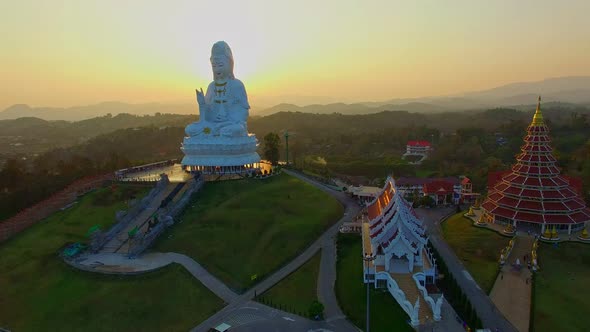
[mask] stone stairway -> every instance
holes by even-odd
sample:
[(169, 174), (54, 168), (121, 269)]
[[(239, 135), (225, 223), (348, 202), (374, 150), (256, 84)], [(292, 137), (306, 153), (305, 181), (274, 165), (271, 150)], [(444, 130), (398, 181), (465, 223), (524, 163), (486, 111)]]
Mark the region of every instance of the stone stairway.
[(132, 230), (133, 228), (138, 227), (140, 232), (145, 232), (148, 226), (147, 223), (148, 219), (158, 210), (162, 200), (172, 192), (177, 184), (175, 183), (169, 183), (149, 204), (146, 208), (142, 211), (122, 230), (117, 235), (104, 245), (100, 252), (107, 253), (127, 253), (129, 249), (128, 232)]
[(427, 317), (432, 318), (433, 316), (432, 311), (421, 295), (411, 274), (406, 274), (390, 273), (391, 277), (395, 280), (400, 288), (405, 294), (408, 301), (413, 305), (415, 304), (417, 298), (420, 297), (419, 317), (419, 321), (421, 325), (425, 323)]

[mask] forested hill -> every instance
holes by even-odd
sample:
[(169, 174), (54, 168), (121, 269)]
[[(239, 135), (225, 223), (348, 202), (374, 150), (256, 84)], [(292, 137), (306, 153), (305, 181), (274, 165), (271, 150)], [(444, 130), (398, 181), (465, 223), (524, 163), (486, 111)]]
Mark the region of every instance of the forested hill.
[[(366, 115), (316, 114), (297, 112), (282, 112), (263, 117), (250, 117), (249, 122), (249, 130), (261, 137), (270, 131), (282, 133), (286, 130), (312, 138), (317, 138), (336, 135), (353, 135), (397, 128), (425, 127), (437, 130), (442, 133), (452, 133), (461, 128), (478, 128), (490, 131), (511, 123), (515, 123), (524, 126), (532, 119), (533, 109), (522, 111), (511, 109), (494, 109), (485, 111), (473, 111), (430, 114), (401, 111), (387, 111)], [(0, 167), (7, 158), (36, 155), (55, 148), (62, 148), (82, 143), (96, 136), (113, 132), (120, 129), (148, 127), (184, 127), (189, 123), (198, 119), (198, 115), (157, 114), (150, 116), (141, 116), (126, 114), (110, 115), (75, 122), (59, 121), (47, 121), (36, 118), (24, 118), (0, 121)], [(572, 118), (590, 113), (590, 109), (581, 107), (575, 108), (560, 108), (554, 105), (548, 105), (543, 111), (550, 124), (554, 123), (558, 125), (571, 122)], [(182, 137), (178, 137), (179, 143)]]
[[(289, 130), (319, 135), (339, 133), (344, 134), (368, 132), (389, 128), (422, 127), (428, 127), (447, 133), (455, 132), (458, 128), (473, 127), (491, 130), (513, 122), (529, 123), (534, 113), (534, 108), (527, 111), (520, 111), (512, 109), (499, 108), (482, 111), (451, 112), (434, 114), (414, 113), (403, 111), (386, 111), (378, 113), (363, 115), (343, 115), (338, 113), (328, 114), (316, 114), (296, 112), (282, 112), (263, 117), (254, 117), (249, 122), (249, 129), (257, 134), (273, 131)], [(550, 124), (554, 123), (559, 125), (570, 122), (573, 117), (590, 113), (590, 109), (582, 107), (575, 108), (543, 107), (543, 114)]]
[[(286, 129), (292, 134), (290, 142), (290, 162), (318, 174), (341, 174), (375, 179), (393, 173), (397, 176), (411, 176), (420, 174), (465, 175), (470, 177), (478, 190), (484, 190), (487, 172), (508, 168), (521, 145), (526, 126), (532, 120), (533, 110), (494, 109), (480, 112), (421, 114), (396, 111), (364, 115), (314, 114), (291, 112), (279, 113), (264, 117), (252, 117), (249, 122), (249, 130), (257, 135), (261, 143), (266, 132), (275, 132), (282, 135)], [(107, 116), (77, 122), (47, 121), (34, 118), (0, 121), (0, 177), (6, 181), (0, 182), (0, 220), (64, 187), (77, 178), (108, 172), (133, 165), (181, 157), (180, 147), (184, 133), (184, 126), (196, 120), (196, 116), (174, 115), (137, 116), (124, 114), (113, 117)], [(551, 129), (552, 143), (562, 167), (570, 175), (583, 177), (586, 188), (590, 185), (590, 111), (584, 108), (563, 110), (547, 107), (543, 112)], [(405, 150), (406, 142), (415, 139), (424, 139), (433, 141), (434, 151), (430, 158), (419, 168), (399, 159)]]

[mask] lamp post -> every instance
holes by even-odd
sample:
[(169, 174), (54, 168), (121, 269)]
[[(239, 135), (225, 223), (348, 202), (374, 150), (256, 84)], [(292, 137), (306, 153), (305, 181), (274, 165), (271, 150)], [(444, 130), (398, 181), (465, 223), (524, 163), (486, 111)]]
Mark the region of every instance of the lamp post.
[(290, 165), (289, 164), (289, 152), (288, 141), (289, 135), (288, 131), (285, 131), (284, 138), (285, 136), (286, 150), (286, 166)]
[(367, 284), (366, 293), (367, 291), (366, 297), (367, 297), (366, 318), (366, 332), (370, 332), (370, 302), (369, 295), (370, 297), (369, 284), (369, 279), (368, 275), (370, 263), (371, 262), (377, 258), (370, 253), (365, 253), (363, 257), (364, 262), (366, 262), (365, 278), (367, 279), (366, 286)]

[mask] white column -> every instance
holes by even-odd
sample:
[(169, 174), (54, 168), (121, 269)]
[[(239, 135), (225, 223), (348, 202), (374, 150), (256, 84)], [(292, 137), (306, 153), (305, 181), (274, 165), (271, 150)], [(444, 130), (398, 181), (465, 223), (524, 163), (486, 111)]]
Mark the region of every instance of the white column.
[(410, 255), (412, 256), (408, 257), (409, 265), (409, 272), (412, 273), (413, 271), (415, 257), (414, 255)]
[(545, 231), (545, 226), (546, 226), (544, 222), (541, 227), (541, 236)]
[(568, 226), (568, 235), (571, 235), (571, 228), (572, 228), (570, 223)]

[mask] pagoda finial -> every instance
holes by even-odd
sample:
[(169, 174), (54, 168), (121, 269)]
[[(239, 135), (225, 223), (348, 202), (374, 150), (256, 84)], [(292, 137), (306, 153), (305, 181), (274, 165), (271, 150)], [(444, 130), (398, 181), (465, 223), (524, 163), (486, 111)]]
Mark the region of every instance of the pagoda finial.
[(539, 96), (538, 99), (538, 101), (535, 113), (533, 118), (532, 125), (543, 125), (544, 123), (543, 114), (542, 116), (541, 109), (541, 96)]

